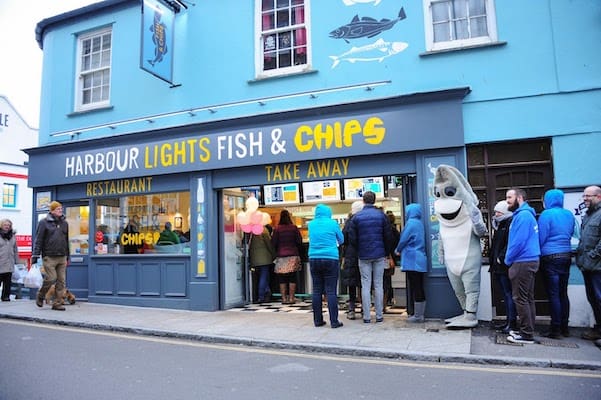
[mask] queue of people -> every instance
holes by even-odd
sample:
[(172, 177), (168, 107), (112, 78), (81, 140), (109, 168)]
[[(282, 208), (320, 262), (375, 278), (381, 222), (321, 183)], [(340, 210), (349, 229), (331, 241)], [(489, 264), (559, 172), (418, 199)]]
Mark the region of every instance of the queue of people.
[[(526, 191), (517, 187), (506, 191), (506, 198), (495, 205), (492, 223), (494, 230), (490, 251), (490, 271), (501, 289), (506, 309), (506, 320), (496, 328), (507, 335), (507, 341), (525, 344), (534, 343), (536, 313), (534, 295), (536, 272), (541, 269), (549, 301), (551, 320), (548, 331), (542, 335), (554, 339), (570, 336), (569, 323), (570, 302), (567, 291), (572, 255), (583, 275), (586, 295), (593, 312), (594, 326), (582, 334), (582, 339), (593, 340), (601, 348), (601, 187), (589, 185), (582, 196), (586, 211), (579, 226), (573, 214), (564, 208), (564, 193), (557, 189), (547, 190), (543, 199), (545, 209), (537, 220), (535, 210), (528, 204)], [(393, 220), (375, 205), (376, 195), (366, 190), (362, 200), (354, 202), (343, 230), (333, 218), (331, 208), (321, 203), (316, 206), (314, 219), (308, 224), (309, 242), (309, 262), (313, 287), (313, 320), (316, 327), (325, 325), (322, 308), (322, 298), (327, 299), (330, 327), (337, 328), (344, 326), (339, 317), (337, 288), (339, 277), (348, 289), (349, 301), (348, 320), (355, 320), (355, 307), (360, 304), (363, 322), (371, 323), (372, 289), (376, 324), (384, 321), (385, 291), (384, 274), (389, 265), (399, 263), (409, 282), (409, 298), (413, 303), (413, 315), (407, 319), (410, 323), (425, 321), (426, 301), (424, 279), (427, 271), (426, 236), (422, 219), (422, 207), (418, 204), (408, 204), (405, 209), (405, 225), (401, 232), (396, 231)], [(268, 301), (271, 296), (269, 281), (270, 272), (273, 267), (278, 277), (282, 304), (296, 303), (296, 273), (301, 270), (302, 238), (288, 211), (282, 209), (277, 227), (270, 233), (266, 227), (260, 235), (251, 234), (249, 245), (250, 264), (259, 271), (258, 301)], [(66, 270), (69, 253), (68, 225), (60, 202), (54, 201), (49, 205), (49, 213), (38, 225), (33, 248), (32, 263), (42, 258), (45, 271), (44, 281), (36, 297), (36, 304), (42, 308), (45, 294), (53, 284), (59, 294), (65, 290)], [(11, 220), (3, 219), (0, 223), (0, 282), (2, 286), (1, 301), (10, 301), (11, 277), (19, 256)], [(166, 223), (162, 236), (177, 243), (170, 223)], [(64, 310), (63, 296), (56, 295), (52, 310)], [(573, 237), (579, 238), (578, 248), (573, 252), (571, 243)]]

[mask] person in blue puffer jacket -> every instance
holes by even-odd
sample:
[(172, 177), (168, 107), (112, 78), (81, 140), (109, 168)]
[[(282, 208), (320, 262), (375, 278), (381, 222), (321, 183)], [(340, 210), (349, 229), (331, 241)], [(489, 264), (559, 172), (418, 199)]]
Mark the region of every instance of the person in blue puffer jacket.
[(333, 220), (331, 208), (323, 204), (318, 204), (315, 209), (315, 218), (308, 223), (309, 247), (308, 254), (313, 287), (312, 298), (312, 307), (315, 328), (324, 325), (322, 306), (322, 293), (326, 293), (331, 328), (338, 328), (344, 325), (338, 319), (338, 310), (337, 289), (339, 273), (339, 247), (344, 243), (344, 237), (341, 229), (337, 222)]
[(571, 239), (574, 234), (576, 222), (574, 215), (568, 210), (563, 208), (564, 198), (564, 192), (558, 189), (551, 189), (544, 194), (544, 205), (545, 209), (541, 214), (538, 220), (540, 250), (541, 248), (541, 268), (545, 281), (545, 285), (550, 305), (551, 322), (550, 330), (542, 335), (550, 338), (559, 339), (563, 336), (569, 336), (568, 324), (570, 303), (568, 296), (568, 284), (571, 261)]
[(401, 256), (401, 270), (406, 273), (408, 280), (410, 284), (411, 296), (414, 302), (414, 314), (406, 320), (409, 322), (424, 322), (425, 316), (426, 299), (424, 288), (424, 276), (427, 271), (427, 259), (425, 249), (425, 232), (422, 220), (422, 213), (420, 204), (413, 203), (406, 206), (405, 210), (406, 222), (401, 234), (395, 253)]

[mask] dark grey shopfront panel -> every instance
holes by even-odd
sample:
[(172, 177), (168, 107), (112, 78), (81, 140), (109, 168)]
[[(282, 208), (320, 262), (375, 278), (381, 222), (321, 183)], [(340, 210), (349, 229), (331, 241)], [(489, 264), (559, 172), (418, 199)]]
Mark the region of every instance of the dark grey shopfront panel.
[(179, 256), (154, 257), (150, 258), (138, 257), (125, 257), (121, 255), (113, 257), (109, 256), (92, 257), (95, 266), (91, 269), (93, 276), (89, 277), (92, 281), (90, 287), (94, 289), (90, 296), (91, 301), (101, 303), (174, 308), (186, 308), (189, 302), (187, 290), (190, 271), (190, 258)]

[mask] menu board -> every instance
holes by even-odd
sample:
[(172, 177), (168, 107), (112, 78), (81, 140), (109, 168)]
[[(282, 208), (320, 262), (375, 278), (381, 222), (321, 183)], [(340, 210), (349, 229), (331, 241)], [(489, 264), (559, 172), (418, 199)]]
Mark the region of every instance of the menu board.
[(341, 199), (340, 190), (340, 182), (337, 180), (328, 180), (326, 181), (302, 182), (303, 194), (303, 201), (308, 203), (313, 202), (339, 201)]
[(284, 183), (286, 184), (266, 185), (264, 187), (264, 196), (265, 205), (291, 204), (300, 203), (300, 198), (299, 183)]
[(347, 200), (354, 199), (361, 199), (365, 191), (370, 191), (374, 192), (377, 198), (384, 198), (384, 182), (383, 177), (368, 177), (364, 178), (344, 179), (344, 185), (345, 197)]

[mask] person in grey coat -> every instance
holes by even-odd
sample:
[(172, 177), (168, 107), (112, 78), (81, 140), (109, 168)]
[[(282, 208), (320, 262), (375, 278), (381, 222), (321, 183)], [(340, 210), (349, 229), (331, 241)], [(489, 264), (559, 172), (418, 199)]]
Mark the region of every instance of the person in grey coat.
[(11, 282), (15, 264), (18, 263), (18, 249), (14, 230), (13, 232), (12, 223), (9, 219), (3, 219), (0, 223), (0, 281), (2, 285), (1, 301), (10, 301)]
[(588, 208), (586, 213), (582, 218), (582, 223), (580, 241), (577, 249), (576, 262), (583, 275), (587, 299), (593, 310), (595, 321), (593, 329), (587, 331), (582, 334), (582, 338), (589, 340), (594, 340), (597, 346), (601, 347), (601, 238), (601, 188), (598, 186), (590, 186), (584, 189), (583, 199), (585, 204)]

